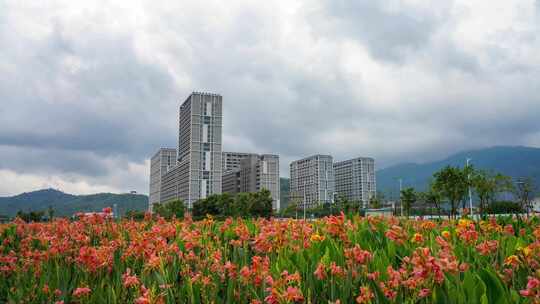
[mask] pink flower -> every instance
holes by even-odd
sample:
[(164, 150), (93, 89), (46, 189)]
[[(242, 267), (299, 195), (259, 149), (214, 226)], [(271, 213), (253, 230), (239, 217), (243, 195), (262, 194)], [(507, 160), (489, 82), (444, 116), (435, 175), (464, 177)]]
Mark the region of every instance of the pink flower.
[(423, 298), (429, 296), (431, 291), (429, 289), (425, 288), (423, 289), (421, 289), (418, 296), (421, 298)]
[(126, 273), (122, 275), (123, 281), (123, 285), (127, 288), (140, 285), (139, 284), (139, 281), (136, 275), (131, 275), (131, 269), (129, 268), (127, 268)]
[(81, 297), (90, 294), (91, 290), (90, 288), (86, 287), (80, 287), (74, 290), (73, 295), (75, 297)]
[(288, 300), (286, 301), (300, 302), (304, 300), (304, 298), (300, 290), (296, 287), (289, 286), (286, 291), (285, 294), (285, 298)]

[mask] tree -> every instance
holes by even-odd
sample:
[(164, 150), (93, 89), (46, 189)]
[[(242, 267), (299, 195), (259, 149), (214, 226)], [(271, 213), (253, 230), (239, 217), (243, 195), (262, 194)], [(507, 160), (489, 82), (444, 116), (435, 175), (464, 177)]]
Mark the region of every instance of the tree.
[(434, 190), (441, 194), (441, 196), (449, 201), (451, 209), (450, 216), (455, 217), (459, 202), (463, 200), (468, 191), (469, 184), (468, 179), (469, 169), (462, 170), (457, 167), (447, 166), (434, 174), (434, 179), (433, 186)]
[(250, 212), (251, 206), (250, 194), (248, 193), (239, 193), (234, 197), (233, 206), (233, 215), (239, 217), (244, 217), (248, 216)]
[(44, 211), (31, 211), (27, 213), (21, 210), (19, 210), (15, 216), (20, 218), (26, 222), (41, 222), (45, 213)]
[(131, 210), (130, 210), (126, 212), (125, 217), (130, 219), (137, 220), (143, 220), (145, 217), (145, 211)]
[(535, 193), (534, 184), (532, 178), (528, 177), (529, 178), (520, 178), (516, 181), (516, 185), (514, 189), (514, 192), (517, 198), (520, 205), (521, 209), (526, 211), (528, 215), (532, 206), (531, 207), (531, 203)]
[(234, 208), (234, 197), (229, 193), (224, 193), (219, 196), (218, 202), (218, 206), (220, 210), (220, 214), (226, 217), (233, 216), (237, 216), (236, 211)]
[(286, 208), (281, 211), (281, 216), (288, 217), (293, 217), (297, 218), (298, 216), (298, 211), (299, 201), (297, 200), (293, 200), (289, 202)]
[(49, 206), (47, 212), (48, 217), (49, 221), (52, 221), (53, 220), (55, 211), (54, 210), (52, 206)]
[(175, 199), (164, 203), (165, 204), (154, 204), (153, 207), (154, 213), (155, 213), (167, 219), (170, 219), (174, 217), (177, 218), (183, 218), (184, 216), (185, 211), (185, 207), (184, 203), (180, 200), (179, 199)]
[(417, 200), (417, 194), (414, 188), (410, 187), (406, 188), (401, 191), (401, 201), (407, 217), (409, 216), (411, 207)]
[(434, 187), (433, 183), (431, 183), (427, 191), (423, 193), (422, 194), (422, 198), (426, 204), (432, 206), (437, 209), (437, 213), (439, 217), (441, 214), (441, 206), (442, 196), (440, 192)]
[(270, 191), (266, 189), (262, 189), (261, 191), (254, 193), (250, 193), (251, 198), (252, 202), (250, 207), (250, 212), (249, 212), (251, 216), (268, 218), (268, 217), (272, 216), (272, 202), (273, 200)]
[(482, 170), (474, 172), (471, 179), (471, 183), (479, 199), (479, 209), (480, 213), (484, 218), (485, 212), (488, 207), (495, 199), (497, 194), (505, 190), (509, 190), (511, 186), (511, 182), (510, 178), (501, 174), (492, 174)]
[[(382, 199), (383, 201), (384, 197), (380, 192), (377, 192), (377, 195), (371, 197), (369, 201), (369, 204), (370, 208), (377, 209), (381, 208), (382, 204)], [(378, 194), (380, 193), (380, 195)]]
[(220, 205), (221, 202), (220, 197), (222, 195), (213, 194), (205, 198), (197, 200), (193, 205), (192, 214), (194, 218), (203, 218), (209, 215), (213, 216), (220, 215), (222, 209)]

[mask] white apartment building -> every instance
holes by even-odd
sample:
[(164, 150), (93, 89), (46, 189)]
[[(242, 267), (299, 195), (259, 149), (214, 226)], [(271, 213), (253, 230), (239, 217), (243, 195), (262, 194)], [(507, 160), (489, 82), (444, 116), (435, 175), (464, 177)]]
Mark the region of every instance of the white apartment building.
[(176, 165), (177, 150), (173, 148), (160, 148), (154, 155), (151, 159), (150, 168), (149, 200), (149, 211), (152, 212), (152, 204), (161, 202), (161, 188), (162, 178), (167, 172), (170, 168)]
[(355, 202), (360, 202), (363, 208), (368, 208), (370, 199), (376, 195), (376, 186), (375, 163), (374, 158), (361, 157), (334, 163), (335, 181), (335, 188), (337, 196), (345, 198), (350, 201)]
[(320, 203), (332, 203), (334, 199), (335, 187), (333, 160), (332, 156), (328, 155), (314, 155), (303, 159), (295, 161), (290, 164), (290, 198), (291, 202), (296, 201), (302, 207), (310, 208)]

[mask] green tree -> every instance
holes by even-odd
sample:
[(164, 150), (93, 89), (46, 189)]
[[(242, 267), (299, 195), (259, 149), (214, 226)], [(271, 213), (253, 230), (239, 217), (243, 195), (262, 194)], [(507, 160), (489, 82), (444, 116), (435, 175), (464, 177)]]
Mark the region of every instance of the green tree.
[(405, 212), (407, 217), (409, 216), (411, 208), (413, 205), (417, 200), (417, 194), (414, 188), (410, 187), (406, 188), (401, 191), (401, 203), (403, 204), (403, 208)]
[(437, 210), (437, 213), (439, 217), (441, 214), (441, 206), (442, 196), (440, 192), (434, 187), (433, 183), (429, 186), (428, 190), (420, 194), (419, 195), (422, 200), (427, 204), (425, 205), (431, 206)]
[(53, 220), (55, 211), (54, 210), (52, 206), (49, 206), (47, 211), (47, 215), (50, 222), (51, 221)]
[(291, 202), (290, 200), (286, 208), (284, 208), (281, 212), (281, 216), (286, 217), (292, 217), (297, 218), (298, 216), (299, 201), (297, 200), (292, 200)]
[(535, 191), (534, 183), (531, 177), (521, 178), (517, 179), (515, 188), (513, 189), (521, 208), (521, 209), (526, 211), (528, 215), (532, 207), (531, 204), (534, 197)]
[(471, 183), (479, 199), (479, 210), (482, 217), (485, 217), (485, 212), (488, 207), (495, 199), (498, 193), (510, 190), (511, 186), (511, 179), (508, 177), (501, 174), (494, 174), (481, 170), (474, 172), (471, 179)]
[(250, 216), (267, 218), (272, 216), (272, 202), (273, 200), (270, 191), (266, 189), (262, 189), (261, 191), (254, 193), (250, 193), (252, 203), (250, 207)]
[(31, 211), (27, 213), (21, 210), (19, 210), (16, 215), (16, 217), (18, 217), (25, 221), (26, 222), (39, 222), (43, 221), (43, 217), (45, 213), (44, 211)]
[(380, 199), (376, 196), (372, 196), (370, 199), (369, 204), (370, 208), (377, 209), (381, 208), (381, 203)]
[(185, 210), (185, 206), (183, 202), (180, 200), (176, 199), (164, 203), (162, 204), (155, 204), (153, 205), (153, 209), (154, 213), (167, 219), (170, 219), (174, 217), (176, 218), (180, 218), (180, 219), (184, 217)]
[(224, 193), (220, 195), (217, 203), (220, 210), (220, 214), (226, 217), (233, 216), (237, 216), (236, 211), (234, 208), (234, 197), (229, 193)]
[(219, 194), (213, 194), (205, 198), (197, 200), (193, 205), (192, 212), (193, 217), (198, 219), (203, 218), (209, 215), (213, 216), (220, 215), (222, 209), (220, 205), (221, 199)]
[(125, 217), (126, 218), (136, 220), (143, 220), (145, 217), (145, 211), (131, 210), (130, 210), (126, 212)]
[(249, 215), (252, 201), (251, 201), (249, 193), (239, 193), (235, 195), (233, 203), (233, 215), (239, 217), (246, 217)]
[(441, 194), (441, 196), (449, 201), (451, 209), (450, 215), (455, 218), (457, 211), (457, 207), (460, 201), (462, 201), (467, 193), (469, 185), (468, 176), (470, 169), (465, 169), (463, 170), (457, 167), (447, 166), (434, 174), (434, 181), (433, 186), (436, 191)]

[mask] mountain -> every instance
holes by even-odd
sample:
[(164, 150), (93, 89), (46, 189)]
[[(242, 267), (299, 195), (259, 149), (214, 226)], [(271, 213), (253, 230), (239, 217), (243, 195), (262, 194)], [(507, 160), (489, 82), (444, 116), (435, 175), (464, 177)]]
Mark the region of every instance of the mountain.
[(377, 181), (377, 189), (387, 194), (397, 195), (399, 187), (399, 178), (403, 179), (403, 187), (413, 187), (419, 190), (426, 189), (433, 174), (440, 169), (448, 165), (463, 167), (467, 158), (471, 158), (471, 164), (477, 169), (482, 169), (500, 173), (514, 178), (519, 177), (532, 177), (536, 184), (538, 190), (540, 185), (540, 148), (516, 146), (500, 146), (488, 148), (461, 152), (453, 155), (443, 160), (421, 164), (411, 163), (401, 164), (376, 171)]
[(30, 211), (46, 211), (51, 206), (54, 210), (56, 216), (70, 216), (78, 212), (91, 212), (100, 211), (106, 207), (113, 207), (113, 204), (117, 204), (118, 213), (121, 215), (130, 210), (148, 210), (148, 196), (140, 194), (123, 194), (103, 193), (87, 195), (75, 195), (69, 194), (53, 189), (45, 189), (21, 194), (9, 197), (0, 197), (0, 215), (14, 216), (20, 210), (27, 212)]

